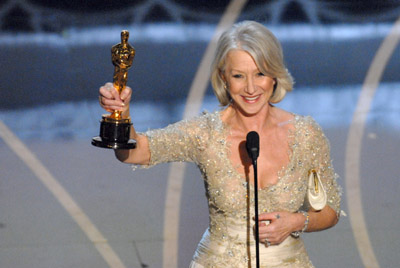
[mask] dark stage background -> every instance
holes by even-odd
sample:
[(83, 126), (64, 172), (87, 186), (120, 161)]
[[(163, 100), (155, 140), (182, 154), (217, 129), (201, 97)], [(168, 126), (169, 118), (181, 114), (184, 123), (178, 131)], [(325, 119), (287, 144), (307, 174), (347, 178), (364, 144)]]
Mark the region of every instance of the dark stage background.
[[(0, 6), (2, 71), (0, 75), (5, 90), (0, 101), (0, 107), (7, 109), (40, 105), (62, 101), (93, 100), (97, 95), (97, 85), (110, 80), (113, 68), (110, 62), (109, 48), (119, 41), (120, 29), (126, 28), (132, 30), (130, 42), (138, 49), (132, 74), (131, 84), (135, 87), (137, 100), (168, 100), (186, 97), (188, 88), (213, 31), (229, 1), (30, 1), (1, 1)], [(369, 65), (370, 58), (376, 50), (387, 31), (384, 26), (390, 26), (400, 13), (399, 1), (348, 1), (327, 0), (323, 1), (249, 1), (239, 16), (239, 20), (251, 19), (268, 24), (282, 41), (288, 67), (296, 79), (297, 87), (307, 86), (353, 84), (361, 83)], [(392, 60), (385, 73), (383, 81), (393, 82), (398, 80), (396, 65), (398, 57)], [(343, 68), (352, 72), (343, 72)]]

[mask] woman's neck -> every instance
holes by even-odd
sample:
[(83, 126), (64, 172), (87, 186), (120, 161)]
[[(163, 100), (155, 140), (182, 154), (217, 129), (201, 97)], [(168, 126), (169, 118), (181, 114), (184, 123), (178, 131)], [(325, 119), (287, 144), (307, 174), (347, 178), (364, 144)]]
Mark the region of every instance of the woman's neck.
[(223, 121), (229, 125), (232, 130), (241, 131), (239, 132), (247, 133), (250, 131), (254, 131), (261, 132), (274, 125), (275, 119), (275, 107), (271, 105), (265, 107), (256, 114), (250, 115), (243, 113), (238, 107), (232, 104), (225, 109), (223, 117)]

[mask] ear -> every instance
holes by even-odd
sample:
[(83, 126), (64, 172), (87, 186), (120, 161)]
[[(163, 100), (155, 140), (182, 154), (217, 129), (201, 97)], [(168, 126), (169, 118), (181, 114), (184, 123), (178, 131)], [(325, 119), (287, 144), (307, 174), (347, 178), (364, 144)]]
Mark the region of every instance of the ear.
[(277, 78), (273, 78), (273, 96), (275, 92), (278, 85)]
[(224, 71), (223, 73), (220, 69), (219, 74), (224, 83), (226, 84), (226, 79), (224, 73)]

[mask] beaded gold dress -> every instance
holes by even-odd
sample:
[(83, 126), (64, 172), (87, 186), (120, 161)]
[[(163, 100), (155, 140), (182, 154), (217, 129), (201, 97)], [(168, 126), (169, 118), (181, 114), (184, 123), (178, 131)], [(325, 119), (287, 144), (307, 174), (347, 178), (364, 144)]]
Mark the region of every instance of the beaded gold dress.
[[(229, 127), (221, 121), (221, 112), (217, 111), (213, 113), (205, 113), (193, 119), (181, 121), (162, 129), (152, 130), (145, 133), (149, 140), (151, 158), (149, 166), (160, 163), (176, 161), (185, 161), (194, 162), (199, 168), (204, 179), (209, 211), (209, 225), (197, 247), (190, 267), (243, 268), (255, 267), (255, 240), (253, 232), (254, 202), (254, 187), (238, 172), (229, 159), (229, 145), (226, 140), (230, 132)], [(309, 169), (317, 169), (328, 195), (328, 203), (338, 214), (340, 210), (340, 193), (336, 180), (336, 175), (331, 164), (329, 143), (318, 124), (310, 117), (295, 115), (292, 119), (284, 124), (292, 124), (292, 130), (288, 131), (289, 164), (281, 169), (278, 175), (278, 182), (273, 185), (260, 189), (258, 193), (259, 205), (259, 213), (279, 211), (295, 212), (301, 209), (307, 210), (306, 194), (308, 173)], [(267, 247), (260, 243), (260, 266), (264, 268), (289, 267), (294, 268), (313, 267), (304, 246), (302, 238), (289, 237), (279, 245)]]

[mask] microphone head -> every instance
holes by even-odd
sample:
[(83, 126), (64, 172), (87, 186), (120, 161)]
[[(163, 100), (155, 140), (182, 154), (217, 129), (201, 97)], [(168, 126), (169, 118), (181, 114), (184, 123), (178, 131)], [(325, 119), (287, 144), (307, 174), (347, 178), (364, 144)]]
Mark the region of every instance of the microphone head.
[(246, 139), (246, 148), (250, 158), (254, 161), (258, 158), (259, 154), (259, 136), (257, 132), (253, 131), (252, 131), (248, 133)]

